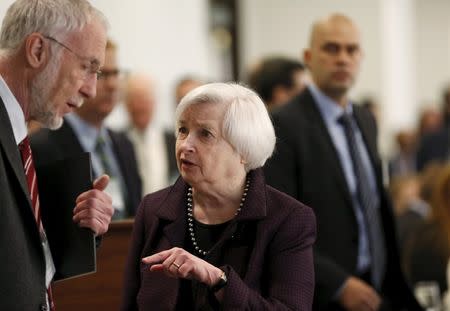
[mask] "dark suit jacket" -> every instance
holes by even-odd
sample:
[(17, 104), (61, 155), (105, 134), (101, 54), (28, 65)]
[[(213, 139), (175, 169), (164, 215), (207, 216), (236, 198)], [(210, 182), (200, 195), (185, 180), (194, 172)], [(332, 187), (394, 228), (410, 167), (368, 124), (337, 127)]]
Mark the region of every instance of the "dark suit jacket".
[[(55, 131), (46, 129), (42, 129), (31, 137), (31, 145), (37, 170), (43, 165), (81, 153), (84, 151), (76, 135), (70, 125), (65, 121), (61, 128)], [(142, 183), (137, 168), (135, 152), (131, 142), (124, 134), (108, 130), (110, 136), (112, 141), (112, 147), (118, 161), (119, 168), (124, 179), (127, 195), (125, 203), (128, 216), (134, 216), (142, 196)]]
[(440, 230), (439, 225), (435, 222), (429, 222), (423, 221), (407, 242), (405, 246), (403, 259), (405, 272), (410, 282), (413, 286), (422, 281), (436, 281), (439, 285), (442, 295), (448, 290), (447, 278), (447, 266), (450, 256), (450, 252), (444, 238), (444, 233)]
[[(250, 172), (251, 183), (245, 204), (238, 216), (228, 225), (220, 239), (204, 259), (227, 271), (228, 283), (225, 288), (222, 309), (227, 310), (311, 310), (314, 282), (312, 247), (315, 237), (315, 220), (311, 210), (288, 196), (266, 185), (261, 170)], [(151, 272), (141, 265), (141, 258), (174, 247), (184, 247), (187, 228), (186, 206), (187, 184), (180, 178), (173, 186), (146, 196), (139, 208), (135, 221), (132, 244), (128, 259), (124, 287), (124, 297), (121, 310), (151, 309), (160, 310), (174, 310), (176, 304), (180, 281), (169, 277), (162, 273)], [(203, 303), (208, 291), (205, 287), (196, 301), (197, 307)]]
[[(265, 168), (266, 177), (269, 184), (312, 207), (316, 215), (318, 234), (314, 250), (316, 281), (314, 304), (314, 310), (330, 310), (335, 308), (332, 303), (334, 297), (346, 278), (355, 274), (358, 250), (358, 227), (351, 200), (350, 194), (338, 154), (319, 111), (309, 90), (305, 91), (272, 115), (278, 140), (274, 156), (269, 161)], [(363, 136), (375, 173), (381, 200), (381, 213), (387, 247), (388, 263), (384, 285), (384, 294), (402, 306), (416, 305), (401, 273), (391, 206), (386, 193), (383, 188), (381, 176), (381, 166), (376, 147), (376, 125), (374, 119), (368, 111), (354, 105), (354, 114)]]
[(32, 210), (27, 184), (22, 162), (7, 113), (1, 98), (0, 99), (0, 249), (0, 310), (16, 310), (20, 311), (37, 310), (46, 305), (45, 266), (45, 260), (38, 230)]
[(450, 154), (450, 124), (448, 124), (440, 130), (436, 132), (423, 137), (420, 143), (417, 153), (417, 166), (418, 170), (423, 170), (426, 166), (428, 164), (434, 161), (437, 162), (446, 162)]
[(175, 176), (179, 176), (179, 173), (176, 160), (175, 148), (176, 138), (174, 135), (173, 131), (169, 130), (165, 130), (164, 133), (164, 137), (166, 145), (166, 149), (167, 153), (169, 168), (169, 177), (174, 178)]

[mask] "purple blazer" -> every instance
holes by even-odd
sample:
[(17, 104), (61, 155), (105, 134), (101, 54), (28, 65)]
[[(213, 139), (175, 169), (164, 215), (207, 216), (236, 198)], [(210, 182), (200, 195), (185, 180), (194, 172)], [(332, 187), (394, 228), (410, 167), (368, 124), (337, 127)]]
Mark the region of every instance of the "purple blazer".
[[(264, 176), (260, 168), (249, 173), (251, 182), (246, 201), (240, 213), (228, 226), (217, 243), (204, 259), (227, 271), (228, 284), (224, 287), (224, 298), (220, 307), (224, 310), (311, 310), (314, 290), (314, 273), (312, 248), (316, 235), (316, 226), (315, 217), (311, 209), (292, 198), (265, 184)], [(188, 185), (180, 178), (173, 186), (148, 195), (143, 200), (136, 215), (131, 248), (128, 257), (121, 310), (175, 310), (180, 284), (179, 279), (170, 278), (160, 272), (150, 272), (147, 267), (141, 265), (141, 258), (174, 247), (183, 247), (186, 239), (187, 224), (186, 199)], [(205, 285), (200, 284), (205, 288), (199, 290), (195, 300), (196, 310), (208, 304), (209, 292)]]

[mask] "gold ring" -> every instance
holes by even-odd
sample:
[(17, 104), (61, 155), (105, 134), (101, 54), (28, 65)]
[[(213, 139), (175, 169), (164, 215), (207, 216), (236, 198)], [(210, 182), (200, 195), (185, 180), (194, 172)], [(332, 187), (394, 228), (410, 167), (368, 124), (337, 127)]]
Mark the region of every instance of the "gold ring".
[(180, 267), (180, 265), (176, 264), (178, 263), (173, 262), (172, 265), (174, 265), (178, 270)]

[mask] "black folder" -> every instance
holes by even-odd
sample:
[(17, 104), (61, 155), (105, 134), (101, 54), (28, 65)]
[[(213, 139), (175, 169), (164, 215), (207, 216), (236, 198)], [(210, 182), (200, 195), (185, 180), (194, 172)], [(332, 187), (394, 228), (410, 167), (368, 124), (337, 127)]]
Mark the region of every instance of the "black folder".
[(77, 197), (82, 193), (92, 188), (92, 172), (89, 152), (44, 165), (36, 168), (43, 225), (46, 232), (55, 266), (56, 272), (53, 280), (60, 280), (89, 273), (96, 272), (96, 247), (94, 233), (89, 229), (79, 227), (72, 219)]

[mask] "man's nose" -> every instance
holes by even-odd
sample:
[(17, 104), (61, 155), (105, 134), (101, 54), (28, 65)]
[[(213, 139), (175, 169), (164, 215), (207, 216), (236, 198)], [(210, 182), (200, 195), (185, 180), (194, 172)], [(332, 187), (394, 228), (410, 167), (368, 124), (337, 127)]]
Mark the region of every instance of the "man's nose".
[(337, 59), (339, 63), (347, 63), (351, 61), (351, 56), (349, 52), (346, 49), (342, 48), (339, 51), (338, 56), (337, 54)]
[(80, 89), (80, 93), (87, 99), (93, 98), (96, 96), (97, 90), (97, 79), (96, 75), (91, 75), (85, 79)]

